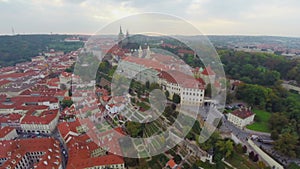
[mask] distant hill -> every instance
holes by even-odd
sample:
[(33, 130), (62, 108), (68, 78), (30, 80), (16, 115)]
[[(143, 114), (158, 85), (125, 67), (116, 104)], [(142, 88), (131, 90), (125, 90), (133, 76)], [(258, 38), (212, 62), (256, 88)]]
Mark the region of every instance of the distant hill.
[(72, 37), (72, 35), (16, 35), (14, 36), (0, 36), (0, 66), (9, 66), (14, 65), (17, 63), (28, 61), (33, 57), (39, 55), (39, 53), (45, 52), (51, 49), (55, 49), (56, 51), (60, 51), (69, 52), (73, 50), (77, 50), (79, 48), (83, 46), (83, 42), (64, 42), (64, 38)]
[(236, 45), (241, 44), (266, 44), (279, 45), (286, 48), (293, 49), (300, 49), (300, 37), (290, 37), (270, 36), (250, 36), (228, 35), (208, 35), (209, 40), (216, 46)]

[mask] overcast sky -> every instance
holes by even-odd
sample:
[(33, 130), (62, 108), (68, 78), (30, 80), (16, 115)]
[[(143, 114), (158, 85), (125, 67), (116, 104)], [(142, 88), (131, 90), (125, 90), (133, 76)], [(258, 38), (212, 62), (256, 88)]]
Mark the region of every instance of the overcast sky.
[[(300, 37), (300, 0), (130, 0), (126, 1), (116, 0), (0, 0), (0, 19), (1, 23), (0, 30), (0, 34), (12, 34), (12, 27), (16, 33), (70, 33), (93, 34), (102, 27), (114, 21), (129, 15), (147, 12), (159, 12), (176, 16), (184, 19), (195, 26), (204, 34), (229, 35), (262, 35), (293, 36)], [(156, 28), (159, 25), (151, 25)], [(134, 28), (127, 28), (131, 30)]]

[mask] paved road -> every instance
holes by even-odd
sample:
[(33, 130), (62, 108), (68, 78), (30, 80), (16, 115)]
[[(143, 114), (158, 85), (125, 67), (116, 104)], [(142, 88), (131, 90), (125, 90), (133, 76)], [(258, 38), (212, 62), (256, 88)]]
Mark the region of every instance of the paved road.
[[(245, 141), (249, 138), (250, 138), (253, 133), (253, 132), (242, 129), (237, 127), (227, 120), (225, 116), (221, 116), (222, 120), (222, 125), (219, 130), (222, 132), (230, 132), (234, 135), (245, 145), (249, 148), (251, 148), (249, 144)], [(259, 147), (265, 151), (270, 155), (277, 161), (284, 165), (288, 165), (291, 162), (296, 162), (299, 166), (300, 164), (300, 159), (292, 159), (289, 157), (287, 157), (277, 153), (278, 152), (274, 151), (273, 146), (269, 144), (265, 144), (257, 141), (258, 140), (254, 140), (254, 143)], [(200, 107), (199, 111), (199, 115), (206, 121), (206, 120), (209, 116), (209, 106), (204, 106), (206, 107)], [(259, 138), (268, 140), (271, 139), (270, 136), (262, 133), (256, 133), (255, 135), (259, 136)], [(194, 111), (198, 110), (196, 107), (189, 107), (190, 111)], [(252, 149), (249, 150), (252, 151)], [(219, 115), (214, 115), (217, 116)]]

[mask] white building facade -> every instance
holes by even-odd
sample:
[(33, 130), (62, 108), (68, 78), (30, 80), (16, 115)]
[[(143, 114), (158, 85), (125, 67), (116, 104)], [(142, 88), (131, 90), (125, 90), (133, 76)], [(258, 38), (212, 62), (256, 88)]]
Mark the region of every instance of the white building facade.
[(246, 108), (242, 108), (244, 109), (238, 109), (228, 114), (228, 121), (232, 122), (232, 123), (238, 127), (243, 128), (248, 125), (252, 123), (253, 123), (255, 115), (252, 111)]

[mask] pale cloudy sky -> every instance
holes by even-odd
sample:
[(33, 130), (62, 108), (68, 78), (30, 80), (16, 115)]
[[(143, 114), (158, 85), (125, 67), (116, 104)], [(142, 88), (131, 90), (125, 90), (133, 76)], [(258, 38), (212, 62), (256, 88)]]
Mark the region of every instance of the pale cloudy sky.
[[(199, 29), (203, 34), (232, 35), (266, 35), (289, 36), (295, 36), (300, 37), (300, 0), (124, 0), (126, 1), (118, 0), (0, 0), (0, 19), (1, 23), (0, 30), (0, 34), (11, 34), (13, 26), (15, 33), (83, 33), (92, 34), (103, 26), (123, 17), (144, 12), (159, 12), (180, 17), (191, 23)], [(157, 25), (152, 26), (157, 27)]]

